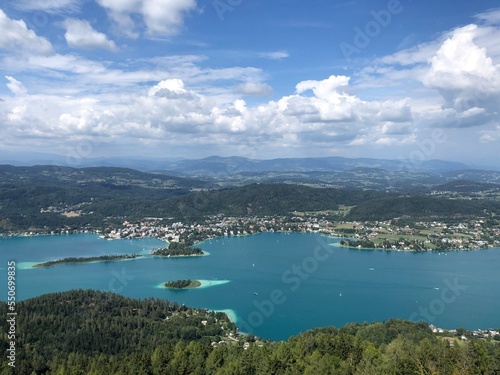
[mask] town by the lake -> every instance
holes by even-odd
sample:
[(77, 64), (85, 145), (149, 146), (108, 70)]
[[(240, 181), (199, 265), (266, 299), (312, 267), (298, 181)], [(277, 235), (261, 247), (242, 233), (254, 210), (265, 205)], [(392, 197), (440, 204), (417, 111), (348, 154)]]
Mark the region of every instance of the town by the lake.
[(222, 215), (208, 216), (201, 220), (192, 222), (175, 221), (171, 219), (149, 217), (136, 221), (123, 220), (122, 224), (110, 226), (104, 229), (83, 228), (76, 230), (62, 227), (59, 231), (46, 232), (42, 228), (20, 233), (5, 233), (5, 235), (30, 235), (87, 232), (97, 233), (107, 239), (124, 239), (150, 237), (158, 238), (170, 242), (180, 242), (190, 245), (209, 239), (225, 236), (234, 236), (249, 235), (268, 232), (283, 232), (316, 233), (341, 238), (341, 245), (366, 249), (409, 251), (430, 251), (473, 250), (500, 247), (500, 220), (490, 217), (486, 218), (442, 219), (438, 221), (411, 221), (407, 219), (397, 219), (382, 221), (332, 221), (323, 213), (312, 213), (296, 212), (287, 216), (264, 216), (226, 217)]

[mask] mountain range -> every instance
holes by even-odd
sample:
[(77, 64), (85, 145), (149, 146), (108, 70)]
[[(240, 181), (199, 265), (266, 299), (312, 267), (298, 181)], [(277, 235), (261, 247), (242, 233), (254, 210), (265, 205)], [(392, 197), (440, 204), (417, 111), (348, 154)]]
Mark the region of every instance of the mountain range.
[(89, 167), (106, 166), (130, 168), (145, 171), (161, 170), (166, 171), (171, 171), (177, 174), (208, 176), (216, 176), (246, 172), (252, 173), (273, 172), (336, 172), (359, 168), (377, 168), (389, 171), (434, 172), (445, 172), (468, 169), (498, 169), (493, 167), (474, 167), (463, 163), (439, 160), (410, 160), (363, 158), (348, 158), (336, 156), (324, 157), (292, 158), (281, 158), (264, 160), (233, 156), (226, 157), (212, 156), (201, 159), (188, 159), (155, 157), (117, 157), (77, 158), (45, 153), (15, 153), (3, 151), (0, 154), (0, 164), (8, 164), (20, 166), (41, 165), (54, 165), (74, 167)]

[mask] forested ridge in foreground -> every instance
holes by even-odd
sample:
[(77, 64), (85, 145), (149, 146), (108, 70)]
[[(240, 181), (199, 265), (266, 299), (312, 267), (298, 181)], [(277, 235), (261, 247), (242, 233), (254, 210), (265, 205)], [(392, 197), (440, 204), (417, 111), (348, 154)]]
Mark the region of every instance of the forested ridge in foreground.
[[(262, 342), (249, 335), (232, 340), (226, 336), (234, 327), (224, 314), (198, 310), (156, 299), (134, 300), (110, 293), (80, 290), (46, 295), (17, 303), (16, 368), (12, 369), (3, 359), (0, 374), (139, 374), (144, 375), (169, 374), (251, 374), (359, 374), (459, 374), (463, 375), (500, 374), (500, 343), (492, 339), (471, 339), (463, 341), (440, 337), (432, 332), (427, 323), (416, 323), (400, 320), (390, 320), (384, 323), (362, 324), (350, 324), (339, 329), (331, 327), (315, 329), (291, 338), (285, 342)], [(1, 344), (3, 353), (7, 353), (7, 323), (4, 318)], [(7, 305), (1, 302), (0, 313), (6, 317)]]

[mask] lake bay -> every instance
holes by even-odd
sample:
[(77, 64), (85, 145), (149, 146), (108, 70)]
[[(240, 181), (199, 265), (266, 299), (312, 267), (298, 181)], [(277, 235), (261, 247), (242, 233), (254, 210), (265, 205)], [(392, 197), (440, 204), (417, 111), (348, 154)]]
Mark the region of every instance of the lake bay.
[[(314, 327), (333, 325), (340, 326), (350, 322), (381, 321), (396, 317), (415, 320), (424, 320), (437, 326), (449, 329), (463, 327), (470, 329), (500, 327), (500, 271), (500, 249), (476, 251), (437, 253), (419, 253), (357, 250), (337, 247), (338, 239), (312, 234), (267, 233), (259, 235), (221, 238), (203, 242), (198, 246), (210, 255), (199, 257), (173, 258), (154, 257), (147, 254), (151, 249), (165, 246), (164, 242), (153, 238), (108, 241), (91, 234), (0, 238), (0, 278), (6, 280), (7, 261), (15, 259), (17, 267), (17, 296), (19, 300), (59, 291), (90, 288), (105, 291), (112, 291), (133, 298), (162, 298), (190, 306), (225, 311), (232, 315), (242, 331), (279, 341)], [(59, 265), (47, 268), (30, 268), (35, 263), (67, 257), (81, 257), (134, 253), (145, 255), (140, 258), (115, 262)], [(203, 279), (203, 287), (189, 290), (169, 290), (162, 287), (163, 282), (179, 279)], [(7, 300), (6, 285), (1, 294), (1, 300)]]

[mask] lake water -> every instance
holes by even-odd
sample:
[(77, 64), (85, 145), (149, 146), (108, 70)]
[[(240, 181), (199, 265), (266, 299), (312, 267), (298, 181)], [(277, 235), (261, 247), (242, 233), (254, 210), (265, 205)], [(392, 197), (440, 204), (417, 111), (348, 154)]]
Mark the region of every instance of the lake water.
[[(337, 247), (338, 240), (314, 234), (267, 233), (259, 235), (240, 237), (227, 237), (204, 242), (199, 246), (210, 255), (200, 257), (178, 258), (155, 257), (148, 255), (148, 250), (166, 245), (161, 240), (153, 239), (109, 241), (90, 234), (52, 236), (0, 238), (0, 276), (4, 287), (0, 287), (0, 300), (7, 300), (6, 269), (8, 260), (15, 260), (17, 265), (17, 298), (21, 300), (52, 292), (83, 288), (111, 291), (133, 298), (155, 297), (183, 303), (189, 306), (225, 311), (230, 314), (242, 331), (267, 338), (280, 340), (315, 327), (332, 325), (341, 326), (349, 322), (382, 321), (395, 317), (416, 320), (423, 320), (444, 328), (464, 327), (470, 329), (500, 327), (500, 249), (466, 252), (432, 253), (419, 253), (355, 250)], [(142, 253), (142, 258), (116, 262), (60, 265), (47, 268), (30, 268), (35, 263), (72, 256), (97, 256), (105, 254), (127, 254)], [(165, 281), (188, 278), (203, 280), (203, 287), (190, 290), (169, 290), (162, 287)]]

